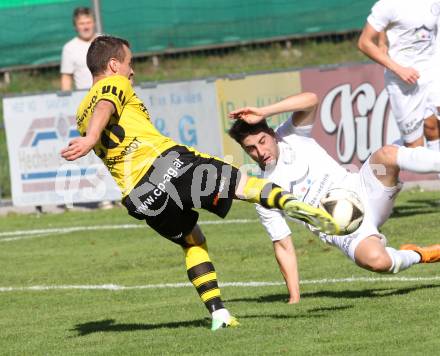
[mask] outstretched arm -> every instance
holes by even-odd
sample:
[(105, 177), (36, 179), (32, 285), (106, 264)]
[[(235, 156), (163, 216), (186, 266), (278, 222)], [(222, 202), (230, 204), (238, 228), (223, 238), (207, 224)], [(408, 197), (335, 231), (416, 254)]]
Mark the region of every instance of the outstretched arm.
[(76, 138), (70, 141), (68, 147), (62, 150), (61, 153), (62, 157), (69, 161), (75, 160), (89, 153), (92, 148), (98, 143), (102, 132), (107, 125), (112, 115), (114, 114), (115, 110), (113, 103), (105, 100), (100, 100), (96, 105), (88, 126), (86, 136)]
[(240, 119), (245, 121), (250, 124), (255, 124), (271, 116), (286, 112), (295, 112), (293, 125), (298, 126), (309, 125), (313, 123), (315, 111), (318, 104), (318, 99), (315, 93), (306, 92), (291, 96), (290, 96), (274, 104), (258, 108), (254, 107), (246, 107), (235, 110), (228, 114), (231, 119)]
[(299, 278), (295, 249), (291, 240), (291, 236), (290, 235), (283, 239), (273, 242), (273, 246), (275, 255), (277, 261), (281, 272), (284, 278), (289, 294), (289, 299), (288, 303), (291, 304), (297, 303), (300, 301)]
[(272, 241), (275, 255), (277, 261), (281, 272), (285, 280), (290, 296), (289, 303), (298, 303), (300, 298), (299, 285), (299, 277), (295, 250), (291, 238), (291, 231), (283, 215), (279, 211), (266, 209), (260, 205), (256, 205), (256, 209), (261, 222)]
[(363, 53), (376, 62), (382, 65), (393, 72), (402, 80), (408, 84), (415, 84), (420, 76), (418, 72), (413, 67), (403, 67), (390, 58), (387, 52), (385, 52), (380, 42), (380, 32), (378, 32), (367, 22), (358, 41), (358, 47)]

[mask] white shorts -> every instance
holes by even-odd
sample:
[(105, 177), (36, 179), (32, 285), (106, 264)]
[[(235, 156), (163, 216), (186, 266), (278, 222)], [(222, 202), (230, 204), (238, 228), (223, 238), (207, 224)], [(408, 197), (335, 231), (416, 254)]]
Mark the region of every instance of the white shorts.
[(440, 91), (436, 82), (432, 81), (433, 80), (424, 82), (420, 79), (417, 85), (410, 85), (389, 76), (385, 76), (386, 88), (389, 98), (392, 112), (399, 128), (404, 141), (408, 143), (414, 141), (423, 136), (423, 124), (425, 119), (434, 114), (437, 114), (437, 109), (440, 105)]
[[(385, 246), (387, 242), (385, 236), (379, 233), (378, 229), (389, 217), (392, 212), (395, 198), (401, 188), (401, 184), (394, 187), (386, 187), (378, 180), (373, 171), (373, 167), (369, 165), (369, 158), (362, 166), (359, 173), (353, 173), (346, 176), (343, 181), (339, 182), (333, 186), (341, 187), (355, 191), (359, 196), (364, 206), (364, 218), (358, 230), (351, 234), (342, 236), (330, 235), (320, 233), (319, 236), (325, 243), (332, 245), (340, 249), (346, 256), (355, 262), (355, 251), (360, 242), (370, 236), (374, 235), (380, 238)], [(379, 174), (381, 170), (377, 170)]]

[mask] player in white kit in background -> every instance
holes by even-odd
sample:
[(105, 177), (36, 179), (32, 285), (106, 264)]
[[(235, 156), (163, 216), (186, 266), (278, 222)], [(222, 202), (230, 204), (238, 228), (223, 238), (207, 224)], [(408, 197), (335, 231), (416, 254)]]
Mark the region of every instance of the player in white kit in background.
[[(423, 146), (426, 137), (427, 147), (436, 151), (440, 151), (440, 140), (439, 122), (436, 116), (440, 105), (440, 80), (438, 66), (436, 62), (436, 41), (440, 11), (440, 0), (380, 0), (373, 7), (358, 42), (359, 49), (372, 59), (385, 67), (385, 86), (390, 99), (391, 109), (396, 120), (406, 146), (411, 147)], [(388, 44), (388, 51), (384, 51), (380, 44), (380, 35), (382, 31), (386, 33)]]
[[(302, 93), (287, 98), (275, 104), (259, 108), (251, 107), (242, 108), (232, 112), (228, 115), (236, 120), (230, 129), (229, 133), (259, 166), (263, 176), (296, 195), (298, 199), (316, 206), (329, 189), (339, 187), (349, 189), (357, 193), (363, 203), (365, 212), (363, 221), (358, 230), (351, 234), (343, 236), (324, 235), (316, 233), (309, 225), (309, 229), (319, 235), (322, 241), (338, 248), (349, 258), (361, 267), (375, 272), (396, 273), (406, 269), (414, 264), (440, 261), (440, 245), (421, 247), (414, 245), (404, 245), (398, 250), (387, 246), (387, 239), (377, 230), (390, 216), (395, 198), (401, 187), (398, 177), (400, 169), (421, 173), (440, 172), (440, 154), (424, 147), (410, 148), (403, 146), (388, 145), (381, 148), (371, 155), (363, 165), (358, 173), (350, 173), (337, 163), (310, 135), (318, 100), (314, 93)], [(289, 291), (291, 304), (299, 301), (299, 280), (296, 259), (291, 241), (291, 231), (282, 212), (277, 210), (268, 210), (257, 204), (257, 211), (261, 221), (274, 244), (275, 254)], [(274, 131), (267, 126), (266, 118), (285, 112), (294, 112), (287, 121)]]

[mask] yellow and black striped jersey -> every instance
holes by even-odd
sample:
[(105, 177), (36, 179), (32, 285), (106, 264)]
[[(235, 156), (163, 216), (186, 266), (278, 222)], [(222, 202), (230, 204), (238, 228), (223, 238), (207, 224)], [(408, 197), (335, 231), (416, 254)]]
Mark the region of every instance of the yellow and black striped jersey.
[(99, 80), (90, 90), (79, 106), (77, 113), (77, 124), (79, 132), (82, 136), (86, 135), (88, 125), (93, 113), (96, 104), (101, 100), (111, 101), (115, 108), (115, 112), (110, 119), (108, 124), (102, 133), (101, 138), (94, 148), (95, 153), (101, 158), (120, 188), (124, 197), (128, 194), (146, 173), (156, 158), (164, 151), (176, 145), (175, 141), (161, 134), (153, 125), (146, 107), (136, 95), (129, 80), (125, 76), (115, 75)]

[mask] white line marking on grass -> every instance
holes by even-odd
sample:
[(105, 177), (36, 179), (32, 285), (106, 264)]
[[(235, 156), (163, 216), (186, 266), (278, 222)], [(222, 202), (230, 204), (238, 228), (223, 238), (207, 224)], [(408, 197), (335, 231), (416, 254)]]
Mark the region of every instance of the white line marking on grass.
[[(118, 225), (109, 225), (87, 226), (66, 227), (43, 229), (25, 230), (1, 232), (0, 235), (0, 242), (7, 242), (33, 238), (51, 236), (55, 234), (63, 234), (77, 232), (90, 231), (128, 229), (133, 229), (148, 228), (147, 224), (122, 224)], [(210, 220), (197, 222), (198, 224), (203, 225), (241, 224), (258, 222), (258, 219), (232, 219), (228, 220)]]
[(9, 231), (0, 233), (0, 237), (24, 236), (35, 235), (48, 234), (65, 233), (87, 231), (105, 230), (118, 229), (132, 229), (144, 227), (144, 225), (136, 224), (123, 224), (121, 225), (111, 225), (89, 226), (66, 227), (60, 228), (39, 229), (31, 230)]
[(38, 235), (23, 236), (15, 237), (0, 239), (0, 242), (9, 242), (18, 240), (33, 239), (33, 238), (46, 237), (54, 235), (55, 234), (36, 234)]
[[(165, 284), (155, 284), (132, 286), (125, 286), (113, 284), (93, 285), (59, 285), (45, 286), (5, 287), (0, 287), (0, 292), (34, 291), (65, 290), (104, 290), (111, 291), (134, 290), (149, 289), (182, 288), (192, 287), (192, 284), (188, 283), (167, 283)], [(306, 280), (301, 281), (300, 283), (305, 285), (316, 284), (342, 284), (362, 282), (372, 283), (377, 282), (427, 282), (440, 281), (440, 276), (433, 276), (431, 277), (355, 277), (328, 279)], [(251, 281), (249, 282), (228, 282), (220, 283), (220, 287), (255, 287), (278, 286), (284, 285), (284, 282), (263, 282)]]

